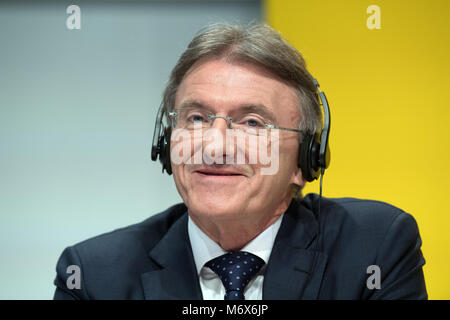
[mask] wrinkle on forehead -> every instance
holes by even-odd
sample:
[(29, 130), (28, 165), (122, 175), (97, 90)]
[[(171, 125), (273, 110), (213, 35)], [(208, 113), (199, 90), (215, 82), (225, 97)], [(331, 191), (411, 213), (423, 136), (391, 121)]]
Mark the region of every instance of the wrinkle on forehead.
[[(297, 127), (300, 122), (299, 100), (297, 91), (288, 83), (267, 70), (263, 67), (253, 63), (229, 59), (225, 57), (212, 57), (199, 60), (188, 70), (177, 92), (175, 106), (183, 102), (179, 98), (188, 99), (200, 99), (195, 95), (200, 92), (205, 97), (214, 101), (218, 105), (226, 104), (229, 107), (233, 100), (245, 99), (247, 95), (251, 101), (245, 101), (236, 102), (236, 106), (245, 104), (266, 105), (272, 112), (276, 114), (278, 119), (281, 117)], [(208, 92), (203, 92), (209, 88), (208, 85), (215, 89), (220, 87), (220, 94), (215, 94), (208, 95)], [(234, 97), (235, 92), (239, 92), (243, 97)], [(208, 100), (202, 102), (208, 105)], [(179, 97), (181, 92), (184, 97)], [(286, 111), (283, 115), (279, 112)], [(188, 82), (190, 88), (186, 88)]]

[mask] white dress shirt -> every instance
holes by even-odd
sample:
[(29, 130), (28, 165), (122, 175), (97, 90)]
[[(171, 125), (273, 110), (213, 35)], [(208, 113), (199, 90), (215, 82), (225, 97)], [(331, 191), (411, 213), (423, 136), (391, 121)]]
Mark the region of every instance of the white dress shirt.
[[(188, 232), (191, 245), (202, 292), (204, 300), (224, 300), (225, 289), (218, 275), (204, 264), (210, 260), (226, 253), (219, 245), (208, 237), (189, 217), (188, 222)], [(277, 220), (260, 234), (240, 250), (246, 251), (256, 255), (262, 259), (267, 265), (277, 233), (281, 224), (283, 214)], [(249, 282), (244, 291), (245, 300), (262, 300), (262, 292), (264, 275), (266, 264), (256, 276)]]

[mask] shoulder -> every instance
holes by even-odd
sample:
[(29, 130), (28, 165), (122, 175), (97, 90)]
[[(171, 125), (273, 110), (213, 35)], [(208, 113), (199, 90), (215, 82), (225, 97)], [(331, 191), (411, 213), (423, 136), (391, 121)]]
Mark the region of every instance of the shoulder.
[(135, 224), (93, 237), (68, 247), (62, 253), (57, 264), (57, 270), (60, 266), (62, 269), (57, 271), (64, 271), (68, 265), (77, 265), (84, 270), (86, 276), (88, 272), (96, 273), (109, 271), (116, 272), (121, 268), (133, 268), (137, 270), (145, 268), (150, 260), (146, 258), (155, 245), (166, 235), (171, 226), (185, 214), (186, 208), (183, 203), (173, 206), (162, 212), (158, 213), (139, 223)]
[(103, 257), (109, 254), (113, 254), (120, 252), (130, 254), (130, 250), (135, 251), (141, 249), (146, 251), (151, 250), (152, 247), (161, 240), (170, 228), (187, 210), (184, 204), (180, 203), (154, 215), (141, 222), (114, 230), (88, 239), (78, 243), (73, 246), (80, 254), (90, 254), (98, 255), (98, 252), (101, 252)]
[[(138, 290), (140, 275), (153, 268), (152, 260), (148, 258), (149, 253), (158, 242), (164, 237), (175, 222), (182, 218), (186, 211), (184, 204), (177, 204), (139, 223), (135, 224), (93, 237), (66, 248), (59, 257), (56, 268), (57, 274), (54, 283), (57, 287), (54, 298), (59, 299), (142, 299), (142, 291)], [(67, 284), (69, 275), (67, 271), (70, 266), (77, 266), (81, 276), (80, 290), (69, 290)]]
[[(420, 249), (422, 243), (417, 224), (412, 215), (390, 204), (380, 201), (350, 198), (322, 198), (319, 215), (319, 195), (310, 194), (305, 197), (301, 203), (319, 219), (321, 246), (324, 252), (328, 257), (325, 275), (326, 283), (333, 283), (333, 286), (323, 287), (324, 295), (337, 296), (346, 299), (422, 299), (427, 297), (423, 278), (422, 267), (425, 262)], [(381, 290), (372, 290), (367, 287), (368, 266), (377, 266), (382, 273)], [(346, 288), (338, 292), (333, 291), (333, 288)]]
[(354, 249), (354, 252), (359, 252), (364, 255), (369, 251), (373, 253), (379, 253), (380, 248), (384, 248), (388, 242), (393, 244), (392, 251), (400, 245), (393, 240), (397, 239), (411, 244), (417, 242), (420, 238), (418, 226), (413, 216), (399, 208), (385, 202), (373, 200), (350, 198), (322, 198), (319, 214), (319, 196), (316, 194), (308, 194), (301, 203), (314, 213), (315, 217), (319, 217), (321, 232), (325, 237), (324, 241), (335, 244), (340, 244), (349, 249)]
[(351, 198), (350, 197), (340, 198), (322, 198), (320, 205), (320, 213), (319, 212), (319, 196), (316, 194), (307, 194), (301, 203), (309, 209), (313, 211), (316, 216), (320, 214), (320, 219), (324, 223), (333, 222), (338, 225), (341, 224), (351, 224), (356, 228), (360, 228), (364, 230), (385, 230), (398, 223), (405, 224), (416, 224), (415, 220), (412, 215), (397, 207), (385, 202), (375, 200)]

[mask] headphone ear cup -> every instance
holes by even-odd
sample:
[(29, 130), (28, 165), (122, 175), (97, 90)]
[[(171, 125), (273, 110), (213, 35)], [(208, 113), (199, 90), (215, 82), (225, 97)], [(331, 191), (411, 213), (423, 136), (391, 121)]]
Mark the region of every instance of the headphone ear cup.
[(310, 163), (310, 155), (309, 150), (311, 142), (312, 136), (309, 134), (305, 134), (299, 146), (298, 165), (302, 173), (303, 178), (307, 181), (309, 182), (311, 178), (310, 169), (308, 163)]
[(159, 149), (160, 151), (159, 158), (163, 168), (163, 172), (165, 169), (166, 171), (170, 176), (172, 173), (172, 171), (170, 157), (170, 146), (171, 132), (171, 128), (170, 127), (164, 129), (164, 135), (160, 137), (159, 142)]
[(298, 165), (301, 170), (303, 178), (307, 181), (310, 182), (318, 178), (319, 176), (319, 164), (318, 160), (320, 145), (318, 141), (318, 135), (312, 135), (307, 133), (305, 134), (301, 143), (300, 142), (299, 151)]

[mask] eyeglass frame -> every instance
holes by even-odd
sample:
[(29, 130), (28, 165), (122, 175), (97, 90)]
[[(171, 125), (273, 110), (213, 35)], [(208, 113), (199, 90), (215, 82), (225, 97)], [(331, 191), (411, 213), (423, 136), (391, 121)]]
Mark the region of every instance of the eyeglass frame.
[[(220, 118), (221, 118), (227, 121), (227, 125), (229, 129), (233, 129), (231, 127), (233, 122), (233, 118), (228, 116), (224, 116), (212, 114), (208, 115), (208, 117), (210, 126), (211, 128), (213, 124), (215, 119)], [(303, 133), (303, 131), (298, 129), (294, 129), (280, 126), (276, 126), (272, 124), (264, 123), (264, 127), (271, 129), (276, 129), (283, 130), (300, 133)], [(168, 117), (175, 117), (179, 114), (176, 108), (175, 111), (169, 111), (168, 113)]]

